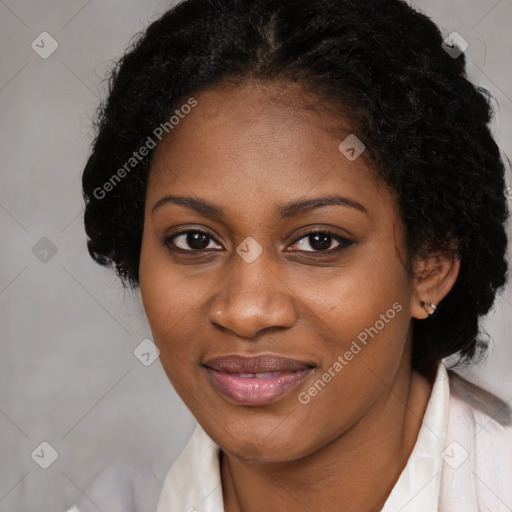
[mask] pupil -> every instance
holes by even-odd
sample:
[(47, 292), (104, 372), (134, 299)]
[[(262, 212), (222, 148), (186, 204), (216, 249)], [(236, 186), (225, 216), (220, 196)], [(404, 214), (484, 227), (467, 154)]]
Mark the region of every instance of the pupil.
[(331, 236), (327, 234), (317, 234), (319, 233), (311, 235), (310, 236), (313, 242), (312, 243), (310, 239), (310, 245), (316, 250), (324, 250), (329, 248), (331, 244)]
[(209, 241), (208, 240), (209, 236), (205, 234), (195, 232), (197, 233), (187, 233), (187, 243), (192, 249), (199, 250), (205, 249), (208, 245)]

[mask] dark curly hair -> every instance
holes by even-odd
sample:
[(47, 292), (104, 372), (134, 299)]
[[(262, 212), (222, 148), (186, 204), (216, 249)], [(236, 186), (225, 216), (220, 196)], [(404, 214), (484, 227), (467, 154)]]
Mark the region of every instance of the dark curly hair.
[(466, 80), (464, 53), (453, 59), (442, 46), (443, 38), (435, 23), (400, 0), (186, 0), (169, 10), (138, 37), (111, 72), (108, 96), (98, 111), (96, 139), (82, 177), (88, 250), (97, 263), (113, 266), (125, 286), (137, 287), (144, 214), (145, 193), (152, 151), (139, 158), (135, 166), (113, 182), (113, 175), (147, 142), (149, 137), (189, 96), (206, 88), (251, 79), (299, 84), (327, 105), (336, 106), (347, 116), (354, 131), (367, 144), (365, 154), (373, 170), (395, 192), (406, 228), (409, 272), (411, 257), (440, 251), (460, 257), (461, 267), (456, 283), (430, 319), (414, 322), (413, 365), (419, 369), (458, 352), (461, 361), (471, 361), (479, 346), (479, 318), (490, 310), (497, 291), (506, 282), (507, 266), (505, 258), (507, 239), (504, 227), (508, 214), (505, 192), (505, 167), (488, 126), (492, 113), (488, 92)]

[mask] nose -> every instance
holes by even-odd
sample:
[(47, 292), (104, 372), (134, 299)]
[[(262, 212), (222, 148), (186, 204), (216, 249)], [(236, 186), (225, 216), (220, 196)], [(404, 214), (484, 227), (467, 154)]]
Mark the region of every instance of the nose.
[(261, 331), (274, 328), (279, 329), (292, 327), (297, 319), (296, 309), (294, 305), (293, 293), (270, 265), (261, 254), (254, 263), (248, 263), (236, 255), (235, 262), (220, 286), (222, 286), (210, 302), (208, 317), (210, 322), (218, 327), (224, 328), (243, 338), (256, 338)]

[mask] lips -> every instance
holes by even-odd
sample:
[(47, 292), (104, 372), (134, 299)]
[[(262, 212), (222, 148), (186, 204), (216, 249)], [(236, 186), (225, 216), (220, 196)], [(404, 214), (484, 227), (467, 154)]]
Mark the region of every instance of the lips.
[(231, 355), (209, 359), (204, 365), (211, 384), (226, 397), (239, 404), (252, 406), (263, 405), (273, 402), (300, 384), (313, 370), (313, 365), (300, 361), (273, 354), (250, 356)]
[(210, 368), (223, 372), (230, 373), (258, 373), (303, 370), (312, 366), (300, 361), (276, 355), (268, 354), (270, 355), (248, 356), (232, 355), (214, 358), (207, 361), (205, 365)]

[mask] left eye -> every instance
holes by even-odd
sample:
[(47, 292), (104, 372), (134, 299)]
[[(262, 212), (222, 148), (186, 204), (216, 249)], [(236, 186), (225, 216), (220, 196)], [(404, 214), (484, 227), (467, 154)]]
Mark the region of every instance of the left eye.
[[(302, 250), (306, 252), (325, 252), (329, 253), (337, 251), (352, 244), (354, 242), (334, 233), (326, 231), (317, 231), (315, 232), (310, 232), (304, 235), (296, 241), (293, 245), (298, 246), (299, 250)], [(338, 244), (334, 249), (330, 247), (334, 241)], [(312, 248), (312, 250), (306, 249), (307, 245)]]

